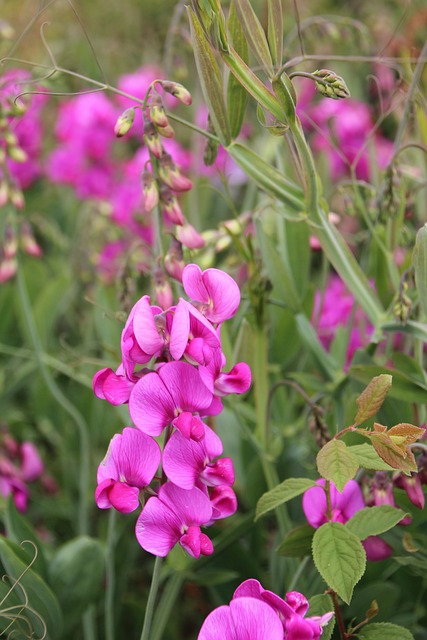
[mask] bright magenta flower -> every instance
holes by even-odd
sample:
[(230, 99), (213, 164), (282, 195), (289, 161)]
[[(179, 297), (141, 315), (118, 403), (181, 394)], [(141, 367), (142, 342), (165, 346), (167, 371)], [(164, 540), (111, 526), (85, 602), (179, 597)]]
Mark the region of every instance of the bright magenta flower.
[(188, 297), (197, 302), (200, 311), (207, 319), (214, 323), (220, 323), (234, 316), (240, 303), (240, 290), (233, 278), (223, 271), (213, 268), (208, 269), (203, 272), (196, 264), (190, 264), (185, 267), (182, 276), (183, 287)]

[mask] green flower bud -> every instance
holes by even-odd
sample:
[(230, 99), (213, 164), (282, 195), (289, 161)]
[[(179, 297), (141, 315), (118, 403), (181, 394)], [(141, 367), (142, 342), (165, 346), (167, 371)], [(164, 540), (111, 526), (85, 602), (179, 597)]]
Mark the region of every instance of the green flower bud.
[(350, 92), (343, 78), (339, 76), (332, 71), (325, 69), (317, 70), (311, 75), (321, 79), (321, 82), (315, 81), (316, 88), (321, 95), (334, 99), (344, 99), (350, 97)]
[(133, 107), (125, 110), (120, 116), (117, 121), (115, 125), (114, 130), (116, 137), (121, 137), (125, 135), (131, 128), (133, 124), (135, 116), (135, 108)]

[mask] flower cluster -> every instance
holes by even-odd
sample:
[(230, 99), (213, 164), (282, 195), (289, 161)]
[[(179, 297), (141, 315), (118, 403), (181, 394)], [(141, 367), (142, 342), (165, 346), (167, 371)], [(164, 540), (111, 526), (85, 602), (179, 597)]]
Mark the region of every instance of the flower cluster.
[(0, 460), (0, 495), (6, 498), (12, 494), (16, 508), (22, 512), (26, 511), (28, 502), (29, 492), (27, 484), (33, 482), (41, 477), (44, 471), (44, 466), (39, 454), (34, 444), (26, 441), (19, 443), (7, 431), (3, 426), (0, 438), (1, 445)]
[[(250, 368), (244, 363), (238, 363), (228, 373), (223, 370), (226, 363), (220, 340), (220, 325), (236, 313), (240, 300), (239, 288), (232, 278), (220, 270), (210, 268), (203, 272), (196, 264), (185, 266), (182, 276), (184, 291), (193, 302), (180, 298), (178, 304), (164, 311), (159, 307), (151, 305), (149, 296), (143, 296), (132, 308), (122, 334), (121, 345), (122, 361), (117, 370), (103, 369), (95, 374), (93, 384), (95, 395), (116, 405), (128, 402), (131, 419), (136, 428), (127, 427), (112, 439), (108, 452), (98, 471), (97, 503), (100, 508), (113, 507), (126, 514), (138, 508), (140, 491), (145, 489), (154, 481), (150, 496), (137, 520), (136, 537), (145, 550), (164, 557), (178, 541), (194, 557), (213, 552), (212, 542), (199, 528), (234, 513), (237, 507), (236, 497), (231, 487), (235, 479), (231, 458), (220, 458), (223, 448), (220, 438), (202, 419), (219, 414), (222, 408), (221, 397), (233, 393), (246, 393), (251, 383)], [(166, 436), (162, 453), (154, 438), (165, 432)], [(161, 462), (163, 471), (163, 480), (155, 476)]]
[(310, 605), (304, 595), (298, 592), (287, 592), (284, 600), (271, 591), (265, 590), (256, 579), (248, 579), (237, 588), (229, 605), (219, 607), (209, 614), (204, 622), (197, 640), (216, 640), (220, 637), (225, 640), (266, 640), (318, 640), (322, 633), (323, 628), (333, 616), (333, 612), (329, 612), (321, 616), (305, 617)]

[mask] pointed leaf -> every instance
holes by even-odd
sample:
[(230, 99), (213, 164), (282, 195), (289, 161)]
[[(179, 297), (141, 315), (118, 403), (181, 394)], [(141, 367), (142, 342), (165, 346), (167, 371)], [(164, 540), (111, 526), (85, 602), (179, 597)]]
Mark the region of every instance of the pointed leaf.
[(289, 478), (273, 489), (264, 494), (257, 503), (255, 520), (259, 519), (259, 518), (282, 504), (303, 493), (310, 488), (316, 486), (315, 482), (306, 478)]
[(358, 460), (359, 466), (368, 470), (381, 471), (391, 471), (394, 469), (381, 459), (375, 450), (374, 447), (366, 443), (362, 443), (364, 444), (350, 446), (349, 448), (352, 454), (356, 456)]
[(381, 407), (392, 384), (392, 376), (387, 374), (381, 374), (381, 375), (374, 377), (356, 401), (358, 408), (357, 414), (355, 418), (355, 424), (360, 424), (371, 417), (375, 416)]
[(334, 483), (338, 491), (342, 492), (347, 482), (355, 477), (359, 467), (358, 460), (342, 440), (332, 440), (322, 447), (317, 456), (317, 467), (320, 475), (326, 479)]
[(271, 77), (273, 64), (264, 30), (257, 17), (253, 9), (249, 0), (235, 0), (236, 8), (241, 24), (246, 36), (249, 45), (258, 61), (264, 68)]
[(282, 65), (283, 51), (283, 39), (284, 27), (283, 23), (282, 0), (268, 0), (268, 41), (273, 62), (274, 65), (279, 67)]
[(414, 635), (406, 629), (398, 625), (384, 622), (385, 623), (372, 623), (365, 626), (358, 632), (357, 637), (361, 640), (414, 640)]
[(417, 472), (417, 465), (412, 451), (408, 450), (405, 458), (391, 440), (387, 434), (381, 433), (371, 435), (371, 441), (378, 455), (388, 464), (394, 469), (403, 471), (406, 475), (410, 475), (411, 470)]
[(389, 396), (396, 399), (408, 402), (414, 402), (425, 403), (427, 389), (427, 385), (421, 381), (417, 382), (411, 377), (395, 369), (389, 369), (376, 365), (355, 365), (351, 366), (348, 372), (348, 376), (368, 385), (373, 376), (385, 373), (392, 376), (393, 380), (393, 384), (389, 391)]
[[(248, 93), (232, 72), (228, 77), (227, 98), (228, 113), (230, 122), (231, 135), (234, 140), (239, 135), (243, 121), (248, 99)], [(234, 2), (232, 2), (230, 9), (227, 25), (232, 44), (235, 50), (246, 64), (248, 63), (248, 49), (247, 44), (242, 27), (237, 15)]]
[(427, 224), (424, 224), (417, 233), (415, 245), (413, 253), (413, 263), (415, 278), (415, 282), (418, 293), (418, 298), (423, 318), (427, 321)]
[(216, 132), (220, 141), (223, 146), (227, 146), (231, 141), (231, 136), (226, 109), (223, 97), (223, 91), (221, 78), (217, 63), (211, 49), (210, 43), (208, 41), (194, 11), (189, 7), (187, 7), (190, 20), (191, 35), (194, 53), (198, 74), (201, 84), (203, 95), (209, 110), (210, 116)]
[(315, 529), (307, 524), (296, 528), (288, 532), (276, 551), (277, 554), (287, 557), (302, 557), (310, 555), (312, 540)]
[(354, 587), (363, 575), (366, 567), (366, 555), (360, 540), (342, 524), (337, 522), (329, 522), (317, 529), (313, 538), (313, 557), (315, 565), (322, 577), (331, 588), (348, 604), (351, 600)]
[(352, 516), (345, 526), (361, 540), (365, 540), (367, 537), (381, 534), (392, 528), (402, 520), (407, 514), (403, 511), (390, 505), (377, 506), (367, 507), (359, 511)]

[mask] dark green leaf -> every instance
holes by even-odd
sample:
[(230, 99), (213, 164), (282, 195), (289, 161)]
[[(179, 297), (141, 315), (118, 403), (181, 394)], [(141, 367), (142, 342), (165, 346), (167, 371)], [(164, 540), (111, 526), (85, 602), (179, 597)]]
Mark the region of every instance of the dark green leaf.
[(303, 525), (288, 532), (280, 545), (276, 551), (278, 554), (286, 557), (303, 557), (310, 554), (312, 541), (315, 529), (307, 524), (308, 525)]
[[(7, 537), (19, 545), (26, 540), (30, 541), (36, 546), (37, 552), (37, 556), (33, 564), (32, 569), (39, 574), (45, 581), (47, 577), (47, 566), (42, 543), (31, 526), (25, 518), (19, 514), (14, 504), (12, 497), (10, 497), (7, 503), (5, 514), (5, 522)], [(34, 549), (28, 545), (24, 545), (23, 550), (28, 553), (28, 563), (34, 558)]]

